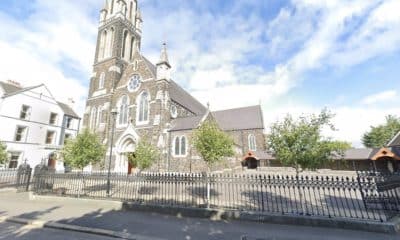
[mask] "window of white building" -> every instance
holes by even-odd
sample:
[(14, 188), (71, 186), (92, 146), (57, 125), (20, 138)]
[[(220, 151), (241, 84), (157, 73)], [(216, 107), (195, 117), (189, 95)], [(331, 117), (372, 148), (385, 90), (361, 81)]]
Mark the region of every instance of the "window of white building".
[(8, 168), (13, 169), (17, 168), (18, 166), (18, 164), (21, 153), (17, 152), (12, 152), (10, 158), (9, 165), (8, 163)]
[(254, 151), (258, 150), (257, 149), (256, 143), (256, 139), (254, 135), (253, 134), (249, 134), (248, 139), (249, 150)]
[(25, 120), (29, 119), (31, 110), (31, 107), (26, 105), (22, 105), (20, 115), (20, 119), (24, 119)]
[(65, 134), (64, 139), (64, 144), (66, 144), (66, 143), (70, 138), (71, 140), (71, 134)]
[(57, 123), (58, 114), (54, 113), (51, 113), (50, 115), (49, 124), (52, 125), (56, 125)]
[(26, 141), (28, 128), (24, 126), (17, 126), (15, 137), (14, 141), (15, 140), (17, 142), (24, 142)]
[(45, 144), (54, 144), (55, 136), (55, 132), (53, 131), (47, 131), (46, 137)]
[(73, 119), (71, 117), (67, 117), (66, 120), (65, 127), (68, 129), (72, 128)]

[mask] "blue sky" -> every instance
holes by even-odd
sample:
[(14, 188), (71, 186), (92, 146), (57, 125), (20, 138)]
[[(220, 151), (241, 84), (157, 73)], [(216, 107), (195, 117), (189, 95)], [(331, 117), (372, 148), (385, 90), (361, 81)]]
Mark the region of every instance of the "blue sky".
[[(210, 101), (212, 109), (232, 108), (262, 103), (266, 127), (288, 113), (296, 115), (318, 112), (326, 106), (338, 115), (334, 120), (339, 131), (326, 134), (337, 139), (350, 141), (356, 146), (360, 146), (360, 136), (372, 125), (382, 123), (387, 114), (400, 115), (400, 14), (400, 0), (377, 1), (353, 0), (294, 0), (290, 1), (266, 0), (171, 0), (167, 1), (151, 0), (139, 0), (144, 22), (143, 27), (142, 53), (155, 63), (158, 59), (162, 41), (167, 41), (170, 58), (173, 68), (173, 78), (205, 104)], [(65, 1), (43, 0), (0, 1), (0, 27), (4, 32), (0, 37), (0, 80), (14, 79), (25, 85), (45, 83), (61, 101), (73, 96), (76, 101), (77, 111), (82, 115), (92, 69), (99, 15), (103, 0), (73, 0)]]

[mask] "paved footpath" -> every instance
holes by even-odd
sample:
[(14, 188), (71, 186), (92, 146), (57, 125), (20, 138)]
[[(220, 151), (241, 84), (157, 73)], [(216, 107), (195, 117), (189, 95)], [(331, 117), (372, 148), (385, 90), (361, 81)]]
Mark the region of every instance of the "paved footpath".
[[(86, 227), (97, 228), (133, 234), (139, 239), (166, 239), (177, 240), (181, 239), (188, 240), (201, 239), (220, 240), (239, 240), (243, 239), (250, 240), (327, 240), (339, 239), (344, 240), (389, 240), (400, 239), (400, 235), (392, 235), (337, 229), (282, 225), (232, 221), (214, 221), (206, 219), (188, 218), (182, 218), (178, 216), (169, 216), (152, 213), (121, 211), (119, 203), (106, 201), (89, 201), (65, 198), (53, 198), (37, 200), (29, 200), (29, 193), (0, 192), (0, 216), (11, 216), (36, 220), (49, 221)], [(51, 232), (56, 230), (43, 229), (43, 234), (48, 234), (46, 239), (58, 239)], [(80, 239), (78, 235), (71, 232), (70, 239)], [(0, 231), (0, 240), (2, 235)]]
[(16, 240), (14, 239), (22, 240), (42, 240), (46, 239), (59, 240), (72, 240), (70, 239), (79, 240), (113, 240), (116, 238), (107, 237), (91, 234), (82, 233), (78, 232), (74, 232), (63, 230), (50, 229), (46, 228), (41, 228), (36, 226), (28, 225), (24, 225), (12, 223), (8, 223), (2, 222), (4, 223), (0, 223), (0, 240)]

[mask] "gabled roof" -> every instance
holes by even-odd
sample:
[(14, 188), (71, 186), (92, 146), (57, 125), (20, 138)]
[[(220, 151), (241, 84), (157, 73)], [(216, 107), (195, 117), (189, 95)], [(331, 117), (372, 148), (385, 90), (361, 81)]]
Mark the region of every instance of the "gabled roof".
[(71, 117), (80, 119), (80, 118), (71, 107), (64, 103), (58, 102), (57, 103), (63, 111), (65, 115), (67, 115)]
[(263, 117), (261, 108), (258, 104), (257, 106), (253, 106), (233, 109), (212, 112), (212, 114), (221, 128), (226, 131), (233, 130), (259, 129), (264, 129)]
[[(47, 90), (47, 87), (43, 84), (38, 85), (30, 87), (26, 87), (24, 88), (16, 86), (15, 85), (4, 82), (0, 82), (0, 85), (3, 89), (5, 93), (3, 97), (6, 98), (24, 92), (34, 89), (44, 86)], [(60, 102), (56, 102), (60, 107), (66, 115), (76, 118), (80, 118), (71, 107), (70, 107), (66, 104)], [(50, 91), (49, 94), (51, 94)]]
[(187, 92), (177, 84), (173, 81), (171, 79), (169, 86), (169, 92), (171, 100), (175, 102), (184, 107), (193, 113), (197, 115), (203, 115), (207, 112), (207, 108), (203, 106), (203, 105)]
[(389, 147), (394, 146), (400, 146), (400, 130), (388, 144)]
[(174, 119), (171, 123), (171, 127), (170, 131), (176, 131), (191, 130), (197, 128), (202, 120), (204, 116), (199, 115), (197, 116), (196, 116), (181, 118)]

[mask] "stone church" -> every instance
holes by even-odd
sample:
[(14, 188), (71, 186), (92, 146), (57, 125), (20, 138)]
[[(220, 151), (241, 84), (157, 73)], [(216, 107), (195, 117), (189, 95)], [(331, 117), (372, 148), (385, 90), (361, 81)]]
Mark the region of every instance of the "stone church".
[[(217, 168), (231, 168), (239, 165), (244, 155), (250, 151), (255, 154), (265, 152), (265, 146), (263, 118), (261, 106), (256, 106), (212, 112), (176, 83), (171, 77), (171, 66), (168, 59), (166, 43), (162, 45), (159, 61), (155, 65), (142, 55), (141, 48), (142, 24), (143, 20), (136, 0), (105, 0), (104, 6), (101, 10), (97, 44), (93, 69), (83, 122), (83, 126), (96, 132), (104, 144), (108, 146), (108, 150), (103, 162), (107, 165), (110, 152), (111, 133), (115, 122), (112, 157), (112, 169), (117, 172), (130, 172), (132, 168), (127, 159), (127, 154), (134, 153), (137, 145), (142, 139), (146, 139), (159, 148), (161, 153), (160, 160), (153, 164), (152, 170), (161, 171), (202, 171), (206, 169), (205, 164), (192, 146), (191, 139), (192, 132), (207, 118), (212, 118), (216, 120), (221, 129), (231, 135), (235, 142), (236, 157), (228, 159)], [(114, 119), (112, 112), (117, 112)]]

